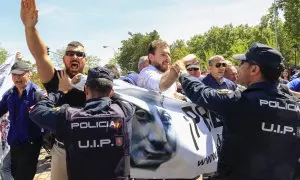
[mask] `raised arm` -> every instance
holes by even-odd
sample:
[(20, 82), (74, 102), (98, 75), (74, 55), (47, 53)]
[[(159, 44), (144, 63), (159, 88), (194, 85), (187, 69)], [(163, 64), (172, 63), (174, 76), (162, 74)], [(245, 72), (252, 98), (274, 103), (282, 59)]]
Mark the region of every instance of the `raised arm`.
[(40, 80), (43, 84), (48, 82), (53, 78), (54, 74), (54, 68), (49, 57), (47, 53), (47, 48), (46, 46), (40, 37), (36, 28), (36, 25), (38, 21), (38, 11), (36, 7), (35, 0), (21, 0), (21, 18), (23, 23), (25, 27), (25, 31), (26, 39), (28, 47), (36, 62), (38, 72), (40, 76)]
[(196, 62), (196, 57), (194, 54), (190, 54), (181, 59), (182, 60), (177, 60), (171, 67), (171, 68), (164, 73), (163, 74), (160, 81), (159, 87), (161, 91), (164, 91), (168, 89), (178, 78), (180, 74), (180, 72), (185, 71), (185, 66), (186, 64)]

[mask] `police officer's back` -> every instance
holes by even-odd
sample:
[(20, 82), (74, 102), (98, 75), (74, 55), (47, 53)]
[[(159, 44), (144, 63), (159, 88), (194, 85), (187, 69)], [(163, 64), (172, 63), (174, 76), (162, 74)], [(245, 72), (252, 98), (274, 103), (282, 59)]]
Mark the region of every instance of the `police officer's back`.
[(225, 90), (214, 90), (206, 86), (193, 77), (183, 74), (181, 78), (183, 88), (186, 94), (193, 102), (209, 109), (217, 112), (224, 116), (223, 144), (219, 159), (218, 172), (221, 180), (291, 180), (293, 176), (300, 153), (300, 135), (299, 131), (300, 127), (299, 104), (291, 96), (280, 91), (277, 87), (277, 82), (280, 75), (283, 70), (283, 56), (276, 50), (261, 44), (254, 43), (245, 55), (235, 56), (235, 58), (241, 60), (241, 62), (238, 73), (240, 83), (248, 87), (244, 92)]
[(68, 105), (64, 105), (56, 108), (55, 103), (65, 95), (61, 92), (49, 94), (49, 98), (38, 103), (33, 109), (30, 114), (31, 119), (42, 127), (50, 130), (63, 137), (67, 153), (67, 162), (68, 176), (69, 180), (98, 179), (108, 180), (112, 179), (123, 178), (127, 176), (129, 165), (128, 147), (129, 147), (126, 124), (126, 120), (129, 120), (133, 110), (131, 105), (122, 101), (110, 98), (113, 94), (112, 84), (113, 74), (107, 69), (99, 67), (89, 70), (87, 80), (85, 87), (85, 92), (87, 101), (85, 107), (81, 109), (73, 108)]

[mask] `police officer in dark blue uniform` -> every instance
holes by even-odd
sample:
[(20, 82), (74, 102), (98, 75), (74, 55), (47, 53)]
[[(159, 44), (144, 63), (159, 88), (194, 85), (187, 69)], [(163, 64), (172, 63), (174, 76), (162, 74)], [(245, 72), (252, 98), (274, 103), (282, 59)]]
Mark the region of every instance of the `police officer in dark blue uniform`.
[(84, 108), (73, 108), (68, 105), (64, 105), (60, 107), (55, 107), (55, 104), (64, 96), (63, 92), (50, 93), (48, 98), (37, 103), (30, 113), (32, 120), (40, 126), (54, 132), (58, 135), (63, 138), (67, 153), (68, 180), (99, 179), (103, 180), (120, 179), (127, 179), (129, 168), (129, 156), (128, 154), (129, 142), (127, 134), (126, 122), (131, 119), (134, 109), (130, 104), (116, 99), (112, 99), (113, 92), (113, 73), (107, 69), (98, 67), (89, 70), (85, 87), (86, 103)]
[(180, 79), (184, 90), (186, 94), (193, 102), (218, 113), (224, 117), (223, 143), (219, 158), (218, 172), (220, 180), (292, 180), (300, 154), (300, 126), (299, 105), (294, 98), (278, 89), (278, 80), (280, 75), (284, 68), (283, 63), (283, 58), (280, 52), (268, 46), (258, 43), (254, 43), (245, 55), (237, 55), (233, 57), (241, 61), (238, 72), (238, 79), (242, 85), (248, 87), (245, 91), (215, 90), (205, 85), (197, 79), (186, 74), (182, 74)]

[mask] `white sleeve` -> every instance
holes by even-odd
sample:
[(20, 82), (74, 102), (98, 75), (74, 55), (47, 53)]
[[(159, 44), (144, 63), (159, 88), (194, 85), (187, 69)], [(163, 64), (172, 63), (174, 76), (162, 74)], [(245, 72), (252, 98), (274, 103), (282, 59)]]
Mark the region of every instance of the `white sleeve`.
[(148, 70), (147, 71), (143, 71), (139, 74), (137, 84), (138, 86), (143, 88), (160, 92), (159, 84), (160, 84), (161, 75), (154, 71)]

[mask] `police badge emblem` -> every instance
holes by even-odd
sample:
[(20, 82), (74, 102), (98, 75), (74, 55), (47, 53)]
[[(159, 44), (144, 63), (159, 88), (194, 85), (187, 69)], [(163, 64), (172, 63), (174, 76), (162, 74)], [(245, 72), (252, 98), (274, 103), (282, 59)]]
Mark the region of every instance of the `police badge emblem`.
[(115, 142), (116, 146), (122, 146), (123, 144), (123, 137), (115, 137)]

